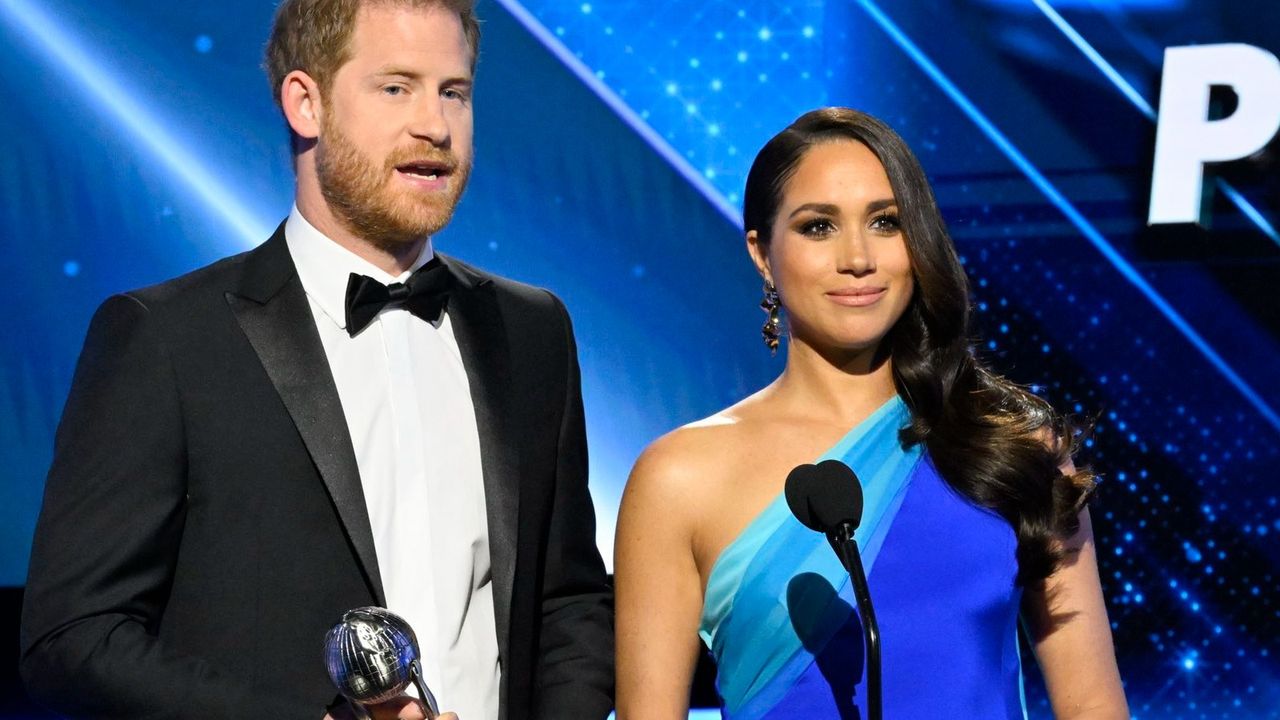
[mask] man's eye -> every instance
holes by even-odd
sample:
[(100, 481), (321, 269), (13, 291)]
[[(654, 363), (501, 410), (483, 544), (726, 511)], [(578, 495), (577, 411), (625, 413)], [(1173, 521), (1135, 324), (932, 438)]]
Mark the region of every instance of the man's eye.
[(461, 101), (465, 101), (468, 96), (460, 90), (451, 88), (443, 91), (442, 95), (447, 99)]
[(384, 94), (391, 96), (397, 96), (403, 94), (404, 88), (400, 86), (387, 86), (383, 88)]

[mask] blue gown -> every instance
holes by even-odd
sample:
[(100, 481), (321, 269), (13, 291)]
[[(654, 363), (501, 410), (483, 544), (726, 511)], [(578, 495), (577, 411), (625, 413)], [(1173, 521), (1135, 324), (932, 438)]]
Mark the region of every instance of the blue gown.
[[(922, 448), (902, 449), (897, 432), (910, 421), (906, 407), (896, 396), (861, 423), (820, 459), (839, 459), (855, 470), (864, 488), (864, 518), (856, 533), (881, 633), (884, 719), (893, 720), (956, 718), (972, 720), (1025, 718), (1017, 635), (1020, 589), (1016, 587), (1016, 536), (1006, 520), (963, 499), (944, 482)], [(700, 633), (718, 663), (717, 686), (725, 719), (800, 718), (816, 720), (866, 718), (863, 636), (849, 578), (825, 538), (796, 521), (781, 494), (723, 551), (713, 567), (707, 583)]]

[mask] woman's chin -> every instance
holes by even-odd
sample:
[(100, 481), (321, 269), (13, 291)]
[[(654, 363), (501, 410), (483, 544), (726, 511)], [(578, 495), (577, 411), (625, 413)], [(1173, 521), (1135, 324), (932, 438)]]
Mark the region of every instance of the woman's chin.
[(793, 341), (801, 342), (822, 356), (834, 359), (842, 357), (851, 359), (874, 353), (884, 339), (886, 333), (868, 333), (864, 332), (854, 333), (824, 333), (810, 336), (798, 335), (793, 336)]

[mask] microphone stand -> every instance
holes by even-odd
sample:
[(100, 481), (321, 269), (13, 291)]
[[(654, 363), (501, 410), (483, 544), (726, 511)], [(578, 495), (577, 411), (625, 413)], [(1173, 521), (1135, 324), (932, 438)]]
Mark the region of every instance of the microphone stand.
[(868, 705), (869, 720), (882, 720), (880, 635), (862, 562), (854, 535), (855, 527), (853, 523), (843, 521), (827, 538), (851, 577), (858, 609), (861, 615), (863, 632), (866, 649)]

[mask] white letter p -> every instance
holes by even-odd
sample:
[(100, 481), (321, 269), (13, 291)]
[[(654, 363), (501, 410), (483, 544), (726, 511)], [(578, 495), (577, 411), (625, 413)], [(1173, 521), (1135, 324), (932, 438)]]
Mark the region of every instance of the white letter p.
[[(1280, 60), (1265, 50), (1245, 44), (1219, 44), (1168, 48), (1165, 52), (1148, 224), (1201, 223), (1204, 164), (1244, 158), (1265, 147), (1280, 127)], [(1238, 97), (1238, 107), (1229, 117), (1209, 121), (1211, 87), (1230, 86)]]

